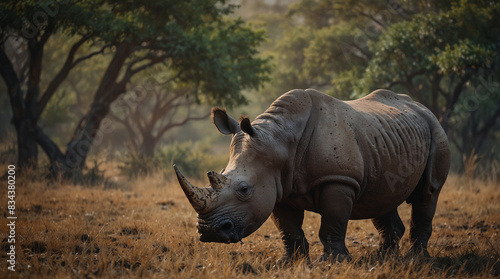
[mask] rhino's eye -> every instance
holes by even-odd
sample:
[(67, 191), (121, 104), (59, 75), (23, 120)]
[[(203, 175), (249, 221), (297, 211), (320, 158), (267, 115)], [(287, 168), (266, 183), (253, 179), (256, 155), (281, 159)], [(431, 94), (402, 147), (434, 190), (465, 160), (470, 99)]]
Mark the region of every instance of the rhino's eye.
[(240, 193), (243, 194), (248, 194), (249, 190), (250, 192), (250, 187), (248, 186), (243, 186), (245, 187), (241, 187), (239, 190)]
[(241, 182), (236, 188), (236, 193), (239, 199), (241, 200), (245, 200), (249, 199), (253, 191), (253, 187), (252, 187), (246, 182)]

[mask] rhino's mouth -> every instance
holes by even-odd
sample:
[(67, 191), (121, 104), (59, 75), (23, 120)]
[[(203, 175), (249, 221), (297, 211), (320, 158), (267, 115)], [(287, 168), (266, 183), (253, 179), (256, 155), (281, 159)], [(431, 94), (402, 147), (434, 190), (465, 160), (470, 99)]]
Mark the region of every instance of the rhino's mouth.
[(244, 226), (242, 226), (240, 222), (236, 222), (230, 219), (224, 219), (214, 224), (204, 223), (203, 220), (199, 220), (197, 225), (200, 236), (200, 241), (205, 242), (233, 243), (239, 242), (243, 238)]

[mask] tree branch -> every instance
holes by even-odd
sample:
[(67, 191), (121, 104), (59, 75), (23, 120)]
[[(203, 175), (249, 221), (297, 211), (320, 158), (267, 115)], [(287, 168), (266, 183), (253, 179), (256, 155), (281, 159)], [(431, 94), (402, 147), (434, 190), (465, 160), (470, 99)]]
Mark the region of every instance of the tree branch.
[(476, 133), (472, 135), (475, 138), (477, 138), (475, 147), (477, 152), (480, 149), (490, 130), (498, 123), (498, 119), (500, 118), (500, 108), (497, 108), (495, 112), (491, 117), (486, 120), (482, 128), (479, 130), (476, 129)]
[(110, 112), (108, 115), (109, 118), (113, 120), (117, 121), (123, 125), (124, 125), (131, 139), (130, 140), (132, 144), (132, 146), (135, 152), (138, 152), (139, 150), (138, 144), (139, 140), (137, 138), (137, 134), (133, 129), (129, 122), (116, 116), (113, 112)]
[(148, 126), (145, 119), (141, 113), (140, 107), (138, 104), (135, 108), (134, 114), (134, 118), (133, 119), (142, 135), (143, 134), (147, 131), (146, 130), (152, 129), (150, 127), (146, 127)]
[(205, 115), (194, 117), (190, 117), (188, 112), (188, 116), (181, 121), (169, 124), (170, 125), (165, 126), (161, 129), (159, 131), (155, 137), (155, 140), (159, 140), (167, 131), (175, 127), (181, 126), (185, 124), (190, 121), (198, 120), (202, 120), (208, 118), (210, 115), (210, 113), (206, 113)]
[[(49, 136), (47, 136), (39, 126), (35, 126), (36, 141), (38, 145), (40, 145), (49, 158), (50, 162), (53, 164), (57, 162), (62, 162), (64, 156), (60, 149), (59, 148), (52, 140)], [(53, 172), (56, 174), (58, 173), (58, 170), (55, 165), (51, 166)]]
[(13, 112), (13, 120), (16, 121), (22, 117), (25, 112), (25, 106), (23, 98), (19, 80), (17, 75), (11, 62), (5, 53), (4, 49), (0, 49), (0, 74), (4, 81), (7, 86), (9, 98)]
[(129, 79), (124, 80), (117, 82), (118, 77), (125, 62), (131, 53), (132, 46), (127, 43), (122, 43), (116, 46), (116, 50), (112, 59), (109, 63), (107, 68), (102, 78), (98, 88), (94, 96), (92, 106), (97, 105), (101, 103), (107, 106), (117, 99), (119, 95), (126, 91), (126, 85)]
[(102, 46), (100, 50), (92, 52), (85, 56), (79, 58), (74, 61), (71, 67), (72, 68), (74, 67), (81, 62), (85, 60), (89, 59), (94, 56), (100, 54), (104, 52), (106, 48), (108, 48), (112, 46), (111, 44), (107, 44), (103, 46)]
[[(183, 96), (188, 92), (187, 88), (182, 89), (184, 90), (179, 90), (175, 92), (173, 97), (171, 98), (164, 104), (163, 105), (158, 101), (153, 110), (150, 121), (151, 123), (155, 123), (171, 108), (173, 103), (179, 98)], [(176, 105), (180, 107), (180, 104)]]
[(470, 69), (466, 69), (466, 71), (464, 75), (459, 82), (453, 91), (447, 105), (447, 110), (452, 110), (457, 102), (458, 102), (459, 97), (463, 90), (464, 85), (469, 81), (473, 74), (473, 71)]
[(66, 60), (59, 72), (56, 75), (49, 84), (47, 88), (37, 104), (36, 113), (36, 117), (39, 118), (48, 103), (50, 99), (55, 93), (60, 84), (65, 80), (68, 75), (70, 71), (76, 64), (73, 63), (74, 57), (79, 48), (90, 38), (88, 37), (83, 37), (73, 45), (68, 53)]
[[(133, 61), (129, 66), (126, 71), (130, 70), (130, 72), (131, 76), (135, 75), (135, 74), (148, 68), (154, 65), (163, 61), (166, 57), (166, 55), (154, 56), (156, 55), (147, 55), (147, 57), (143, 57), (143, 59), (138, 59), (137, 61)], [(150, 62), (146, 64), (133, 69), (132, 68), (133, 66), (139, 62), (145, 61), (146, 60), (150, 60)]]
[(435, 114), (438, 119), (440, 118), (440, 113), (438, 103), (439, 86), (440, 80), (441, 82), (442, 75), (438, 74), (437, 75), (436, 74), (431, 82), (431, 108), (430, 106), (431, 111)]
[(346, 44), (351, 46), (353, 47), (359, 51), (360, 53), (364, 55), (367, 60), (370, 60), (372, 57), (372, 55), (364, 50), (355, 43), (354, 42), (351, 44)]
[(452, 141), (459, 152), (461, 154), (465, 153), (464, 152), (463, 145), (461, 144), (459, 144), (458, 139), (460, 137), (449, 137), (449, 140)]
[(382, 22), (381, 22), (374, 17), (371, 13), (366, 13), (361, 9), (357, 9), (356, 13), (357, 12), (360, 15), (366, 17), (371, 20), (376, 24), (377, 24), (382, 31), (385, 31), (386, 27), (386, 25)]
[(422, 69), (422, 70), (417, 71), (410, 74), (406, 76), (406, 80), (400, 80), (394, 81), (389, 84), (388, 88), (392, 88), (394, 86), (399, 84), (400, 85), (404, 86), (408, 91), (411, 97), (415, 98), (419, 102), (428, 107), (428, 102), (422, 97), (420, 93), (413, 85), (412, 81), (416, 76), (424, 74), (426, 71)]
[(48, 23), (43, 34), (41, 36), (39, 41), (37, 42), (41, 45), (42, 49), (43, 47), (50, 37), (54, 32), (56, 28), (54, 20), (51, 19), (53, 18), (49, 18)]
[[(123, 90), (125, 89), (126, 85), (134, 75), (154, 65), (163, 61), (166, 57), (167, 56), (156, 56), (149, 54), (142, 57), (141, 57), (129, 63), (129, 64), (126, 69), (125, 73), (122, 79), (122, 80), (117, 83), (117, 87), (122, 89)], [(148, 60), (149, 58), (150, 62), (136, 68), (133, 68), (136, 64), (146, 60)]]
[(44, 49), (45, 44), (52, 35), (56, 27), (54, 21), (50, 18), (44, 31), (39, 40), (37, 40), (37, 36), (32, 38), (28, 39), (28, 48), (30, 56), (28, 80), (25, 101), (27, 108), (26, 112), (29, 116), (31, 120), (35, 122), (38, 118), (37, 111), (38, 95), (39, 97), (40, 90), (39, 86), (42, 69), (42, 64)]

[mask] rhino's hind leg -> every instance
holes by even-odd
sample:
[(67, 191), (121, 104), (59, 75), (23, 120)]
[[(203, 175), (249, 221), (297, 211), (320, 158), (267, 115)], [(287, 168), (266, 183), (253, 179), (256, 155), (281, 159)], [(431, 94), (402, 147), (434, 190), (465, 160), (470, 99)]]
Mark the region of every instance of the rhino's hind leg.
[(345, 244), (345, 239), (348, 222), (351, 214), (355, 195), (355, 191), (352, 187), (336, 183), (332, 183), (323, 186), (319, 199), (320, 212), (321, 216), (321, 225), (319, 235), (321, 241), (324, 247), (324, 253), (320, 260), (325, 261), (329, 259), (341, 261), (349, 257), (349, 253)]
[(429, 256), (427, 249), (428, 241), (432, 233), (432, 222), (436, 209), (439, 194), (445, 182), (448, 172), (450, 164), (450, 154), (446, 138), (442, 130), (438, 129), (434, 131), (433, 138), (434, 138), (425, 170), (416, 188), (407, 201), (412, 205), (412, 211), (410, 233), (410, 239), (412, 246), (410, 253), (417, 254), (422, 254)]
[(424, 172), (416, 188), (407, 200), (412, 206), (412, 212), (410, 232), (410, 239), (412, 246), (410, 253), (422, 254), (429, 256), (427, 249), (428, 241), (432, 233), (432, 222), (435, 212), (439, 194), (446, 180), (450, 165), (450, 152), (447, 138), (445, 133), (436, 121), (431, 127), (432, 133), (432, 140), (429, 152), (429, 156), (427, 162)]
[(427, 249), (428, 241), (432, 233), (432, 221), (436, 208), (437, 199), (437, 195), (435, 195), (429, 200), (418, 200), (412, 202), (412, 214), (411, 218), (410, 239), (412, 246), (409, 253), (416, 254), (422, 254), (425, 256), (429, 256)]
[(380, 235), (380, 245), (379, 252), (383, 254), (387, 252), (397, 252), (399, 247), (399, 242), (403, 235), (405, 231), (405, 227), (398, 213), (397, 208), (388, 213), (380, 217), (372, 219), (374, 225), (378, 231)]
[(309, 245), (302, 229), (302, 225), (304, 217), (304, 211), (282, 204), (277, 204), (274, 208), (272, 217), (274, 222), (281, 234), (281, 236), (285, 246), (285, 255), (278, 260), (276, 264), (280, 266), (288, 265), (294, 261), (304, 258), (309, 261)]

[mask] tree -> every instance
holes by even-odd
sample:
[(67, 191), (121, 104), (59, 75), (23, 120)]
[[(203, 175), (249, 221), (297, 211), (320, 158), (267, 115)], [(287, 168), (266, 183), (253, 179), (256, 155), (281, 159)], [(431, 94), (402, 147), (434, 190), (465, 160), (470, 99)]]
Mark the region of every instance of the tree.
[[(354, 98), (361, 97), (378, 88), (388, 88), (401, 93), (405, 93), (428, 107), (440, 120), (455, 150), (459, 152), (458, 162), (463, 155), (468, 156), (474, 150), (485, 157), (493, 147), (491, 143), (498, 134), (499, 125), (500, 95), (498, 83), (500, 62), (500, 30), (496, 20), (500, 17), (500, 4), (493, 1), (392, 1), (385, 3), (370, 0), (364, 1), (303, 0), (289, 8), (289, 15), (299, 19), (293, 29), (301, 31), (291, 31), (283, 41), (284, 49), (278, 49), (277, 60), (288, 61), (278, 63), (277, 76), (287, 77), (282, 81), (305, 81), (304, 85), (315, 87), (340, 98)], [(287, 86), (278, 82), (279, 87)]]
[[(245, 26), (241, 20), (226, 18), (235, 8), (224, 0), (162, 1), (98, 1), (94, 0), (74, 1), (5, 1), (0, 4), (0, 36), (2, 40), (0, 55), (0, 73), (7, 86), (18, 140), (18, 164), (21, 168), (27, 165), (37, 165), (37, 144), (48, 154), (53, 172), (61, 170), (65, 173), (81, 170), (102, 122), (114, 101), (125, 92), (133, 77), (154, 65), (161, 64), (177, 72), (179, 81), (194, 85), (193, 98), (226, 105), (244, 102), (244, 98), (240, 93), (243, 88), (256, 88), (267, 79), (265, 74), (269, 71), (267, 59), (258, 58), (256, 48), (263, 39), (263, 32), (257, 32)], [(111, 57), (93, 94), (93, 100), (88, 110), (77, 125), (64, 153), (39, 127), (39, 122), (48, 103), (73, 69), (81, 62), (109, 52)], [(40, 88), (41, 74), (48, 66), (42, 64), (45, 47), (50, 38), (60, 32), (77, 39), (68, 52), (64, 63), (48, 83), (47, 88)], [(15, 40), (26, 47), (29, 57), (27, 64), (16, 65), (17, 61), (12, 61), (7, 54), (9, 40)], [(83, 45), (91, 45), (90, 52), (80, 53)]]
[(193, 90), (185, 84), (175, 83), (171, 78), (164, 81), (159, 80), (159, 78), (150, 78), (134, 86), (129, 94), (120, 98), (111, 109), (110, 118), (120, 123), (126, 128), (133, 151), (138, 154), (146, 158), (150, 158), (154, 156), (154, 152), (158, 143), (164, 134), (176, 127), (181, 126), (190, 121), (196, 120), (200, 120), (208, 118), (210, 109), (206, 109), (206, 113), (195, 113), (194, 108), (200, 105), (193, 98), (189, 98), (189, 92)]
[[(295, 46), (294, 42), (298, 39), (303, 42), (293, 51), (299, 54), (292, 57), (303, 57), (302, 61), (294, 61), (295, 66), (285, 68), (284, 72), (291, 72), (290, 68), (294, 69), (297, 73), (292, 72), (288, 79), (293, 80), (295, 75), (301, 80), (307, 81), (307, 86), (319, 89), (343, 99), (350, 98), (356, 82), (360, 78), (372, 55), (368, 45), (378, 39), (388, 25), (404, 20), (415, 8), (408, 3), (404, 6), (400, 6), (395, 2), (386, 3), (379, 1), (345, 1), (341, 2), (330, 0), (303, 0), (291, 6), (287, 16), (301, 19), (296, 22), (300, 31), (292, 33), (283, 40), (283, 45)], [(286, 51), (279, 51), (279, 56), (287, 60), (292, 54)]]
[(468, 156), (474, 152), (489, 153), (489, 150), (482, 150), (483, 144), (495, 127), (500, 128), (497, 123), (500, 118), (500, 91), (492, 81), (500, 78), (500, 28), (497, 23), (500, 13), (500, 3), (486, 2), (482, 3), (462, 1), (452, 5), (449, 10), (423, 15), (389, 26), (377, 42), (371, 46), (372, 57), (358, 85), (356, 94), (360, 95), (377, 87), (385, 87), (409, 93), (415, 99), (426, 106), (436, 115), (455, 146), (463, 155)]

